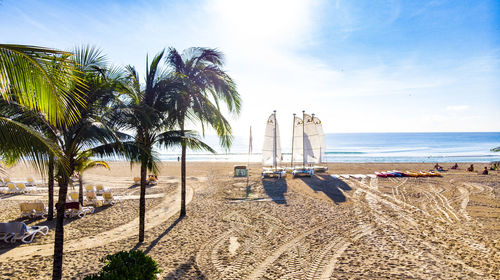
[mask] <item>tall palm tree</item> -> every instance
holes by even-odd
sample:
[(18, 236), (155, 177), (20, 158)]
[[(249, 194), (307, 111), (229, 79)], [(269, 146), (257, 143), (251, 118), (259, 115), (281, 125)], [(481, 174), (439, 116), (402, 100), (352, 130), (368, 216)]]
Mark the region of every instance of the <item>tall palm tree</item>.
[(147, 172), (158, 173), (158, 161), (156, 147), (167, 148), (180, 144), (182, 139), (190, 147), (194, 149), (202, 149), (214, 152), (210, 147), (198, 139), (197, 134), (193, 132), (183, 133), (172, 129), (173, 122), (169, 122), (167, 112), (169, 99), (175, 87), (175, 81), (170, 80), (159, 65), (164, 55), (164, 50), (154, 57), (150, 65), (146, 57), (146, 69), (145, 85), (141, 86), (138, 73), (133, 66), (127, 66), (128, 82), (123, 98), (123, 105), (115, 110), (117, 118), (121, 124), (121, 128), (133, 132), (134, 140), (121, 142), (126, 151), (126, 156), (134, 163), (140, 164), (140, 174), (141, 178), (139, 208), (139, 242), (144, 242), (145, 216), (145, 200)]
[(77, 172), (79, 183), (79, 203), (83, 205), (83, 172), (92, 168), (101, 167), (105, 168), (109, 170), (109, 165), (105, 161), (97, 160), (91, 160), (92, 154), (92, 150), (88, 150), (80, 153), (75, 160), (75, 172)]
[[(220, 111), (220, 104), (224, 103), (230, 113), (239, 114), (241, 105), (241, 101), (234, 82), (231, 78), (223, 69), (223, 54), (215, 49), (201, 48), (188, 48), (180, 55), (175, 48), (169, 48), (167, 63), (170, 68), (170, 75), (179, 85), (171, 96), (169, 106), (171, 110), (169, 116), (178, 124), (182, 137), (185, 132), (186, 121), (197, 122), (201, 124), (204, 134), (206, 126), (212, 127), (218, 135), (222, 147), (229, 148), (232, 142), (231, 127), (229, 123)], [(186, 152), (187, 144), (184, 140), (181, 145), (182, 149), (181, 164), (181, 204), (180, 217), (186, 216)]]
[(111, 111), (111, 104), (116, 100), (116, 91), (121, 88), (120, 77), (106, 65), (104, 56), (95, 48), (86, 46), (75, 50), (74, 60), (79, 69), (79, 74), (88, 86), (83, 89), (85, 105), (78, 106), (79, 116), (74, 123), (67, 125), (59, 125), (53, 126), (57, 140), (57, 144), (63, 160), (66, 164), (66, 169), (59, 166), (57, 179), (59, 187), (59, 197), (58, 197), (54, 248), (53, 279), (62, 279), (62, 263), (64, 239), (64, 210), (70, 176), (75, 170), (79, 163), (79, 156), (84, 149), (89, 153), (99, 155), (109, 154), (114, 149), (118, 148), (121, 135), (110, 124), (109, 118)]

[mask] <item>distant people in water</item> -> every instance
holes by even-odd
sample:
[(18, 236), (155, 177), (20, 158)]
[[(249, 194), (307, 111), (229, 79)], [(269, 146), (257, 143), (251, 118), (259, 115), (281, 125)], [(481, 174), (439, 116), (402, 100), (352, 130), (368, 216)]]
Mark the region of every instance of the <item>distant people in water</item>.
[(472, 172), (474, 171), (473, 163), (472, 165), (471, 163), (470, 167), (467, 168), (467, 171)]
[(449, 169), (452, 169), (457, 170), (458, 168), (458, 164), (456, 163)]
[(482, 175), (488, 175), (488, 171), (487, 167), (484, 167), (484, 169), (482, 173)]

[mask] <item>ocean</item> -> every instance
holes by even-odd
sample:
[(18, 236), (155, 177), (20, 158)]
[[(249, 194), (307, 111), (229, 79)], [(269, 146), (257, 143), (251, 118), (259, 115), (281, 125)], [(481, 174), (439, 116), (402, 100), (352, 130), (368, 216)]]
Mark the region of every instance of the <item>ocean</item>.
[[(500, 145), (500, 132), (468, 133), (456, 132), (458, 133), (331, 133), (325, 135), (326, 149), (326, 162), (333, 162), (457, 162), (483, 162), (500, 161), (500, 152), (493, 152), (489, 150)], [(188, 152), (187, 159), (191, 161), (204, 161), (257, 162), (261, 162), (261, 141), (256, 141), (254, 134), (253, 153), (248, 157), (248, 138), (236, 137), (229, 152), (218, 148), (218, 153), (214, 155), (209, 153), (192, 151)], [(179, 150), (160, 151), (159, 158), (165, 161), (175, 161), (180, 154)], [(282, 138), (283, 161), (289, 162), (291, 148)], [(208, 137), (204, 140), (213, 147), (218, 147), (218, 142), (215, 137)]]

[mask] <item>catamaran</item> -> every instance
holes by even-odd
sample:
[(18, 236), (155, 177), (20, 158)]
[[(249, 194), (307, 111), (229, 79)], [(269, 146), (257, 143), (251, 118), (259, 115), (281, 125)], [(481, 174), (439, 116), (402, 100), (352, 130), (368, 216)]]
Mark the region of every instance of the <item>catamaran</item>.
[(280, 139), (279, 132), (279, 128), (276, 117), (276, 112), (275, 110), (268, 119), (267, 123), (264, 137), (264, 141), (262, 151), (262, 160), (263, 166), (272, 166), (263, 168), (262, 177), (276, 177), (280, 178), (287, 175), (284, 169), (278, 166), (282, 159)]
[[(294, 114), (293, 134), (292, 143), (291, 170), (294, 177), (303, 175), (308, 176), (313, 176), (315, 171), (327, 171), (327, 166), (313, 166), (313, 164), (317, 164), (323, 162), (325, 149), (324, 133), (319, 119), (313, 115), (312, 116), (307, 114), (303, 110), (303, 118), (301, 119)], [(295, 162), (301, 162), (302, 164), (297, 167)]]

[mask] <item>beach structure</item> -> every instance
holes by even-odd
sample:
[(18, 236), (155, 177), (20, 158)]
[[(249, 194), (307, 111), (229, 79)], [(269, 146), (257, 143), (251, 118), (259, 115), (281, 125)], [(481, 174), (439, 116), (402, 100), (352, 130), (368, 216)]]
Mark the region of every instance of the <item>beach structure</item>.
[(279, 132), (279, 128), (276, 117), (276, 110), (270, 116), (267, 121), (262, 152), (262, 163), (265, 167), (263, 168), (262, 177), (276, 177), (280, 178), (287, 175), (284, 169), (280, 167), (278, 167), (278, 163), (280, 163), (282, 158)]
[(234, 166), (234, 177), (247, 177), (248, 175), (248, 171), (247, 166), (243, 165), (238, 165)]

